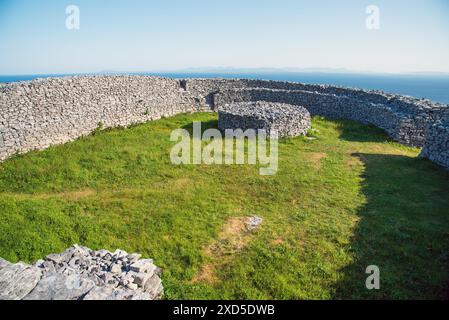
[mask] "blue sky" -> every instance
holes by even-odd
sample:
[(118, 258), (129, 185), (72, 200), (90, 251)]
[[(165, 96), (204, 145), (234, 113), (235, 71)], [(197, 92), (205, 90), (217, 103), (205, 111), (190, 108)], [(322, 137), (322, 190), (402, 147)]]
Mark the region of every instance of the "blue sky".
[[(394, 72), (411, 72), (422, 71), (449, 72), (449, 0), (328, 0), (324, 1), (276, 0), (140, 0), (107, 1), (103, 0), (0, 0), (0, 74), (68, 73), (112, 71), (144, 71), (173, 70), (192, 67), (315, 68), (342, 68), (359, 71)], [(68, 30), (65, 25), (66, 15), (65, 8), (72, 3), (80, 8), (80, 30)], [(380, 8), (380, 30), (368, 30), (364, 24), (367, 17), (365, 10), (372, 3)]]

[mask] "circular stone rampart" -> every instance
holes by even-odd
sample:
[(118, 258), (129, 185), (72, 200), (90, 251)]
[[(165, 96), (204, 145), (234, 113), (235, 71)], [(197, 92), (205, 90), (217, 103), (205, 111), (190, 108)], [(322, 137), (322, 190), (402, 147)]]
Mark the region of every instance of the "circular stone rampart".
[(275, 103), (259, 101), (259, 102), (236, 103), (227, 105), (218, 111), (219, 115), (218, 125), (220, 129), (224, 130), (229, 129), (240, 129), (244, 130), (251, 129), (264, 129), (268, 135), (276, 131), (279, 137), (305, 135), (311, 126), (311, 119), (309, 111), (303, 107), (280, 103)]
[(346, 119), (374, 125), (384, 130), (392, 139), (407, 146), (424, 147), (423, 156), (449, 169), (447, 150), (448, 131), (440, 128), (440, 123), (449, 118), (449, 105), (380, 91), (347, 88), (328, 85), (317, 85), (289, 82), (242, 79), (176, 79), (145, 76), (83, 76), (41, 79), (16, 83), (0, 84), (0, 162), (16, 154), (68, 142), (90, 133), (100, 126), (105, 128), (131, 125), (183, 113), (203, 111), (216, 111), (228, 104), (263, 101), (271, 103), (283, 103), (306, 108), (312, 116), (318, 115), (331, 119)]

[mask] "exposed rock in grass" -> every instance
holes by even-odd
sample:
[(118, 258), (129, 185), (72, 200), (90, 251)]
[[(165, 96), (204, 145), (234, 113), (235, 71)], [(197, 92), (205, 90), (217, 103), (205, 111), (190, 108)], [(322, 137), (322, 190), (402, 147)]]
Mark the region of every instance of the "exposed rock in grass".
[(260, 217), (256, 216), (251, 216), (253, 217), (248, 217), (246, 223), (246, 227), (248, 231), (253, 231), (253, 230), (258, 228), (262, 222), (264, 220)]
[(122, 250), (117, 250), (113, 253), (106, 250), (94, 251), (85, 247), (76, 245), (59, 254), (50, 254), (44, 259), (38, 261), (32, 266), (21, 263), (13, 264), (0, 258), (0, 299), (51, 300), (149, 300), (160, 299), (163, 294), (163, 287), (159, 275), (161, 270), (153, 264), (151, 259), (140, 259), (141, 254), (129, 254)]

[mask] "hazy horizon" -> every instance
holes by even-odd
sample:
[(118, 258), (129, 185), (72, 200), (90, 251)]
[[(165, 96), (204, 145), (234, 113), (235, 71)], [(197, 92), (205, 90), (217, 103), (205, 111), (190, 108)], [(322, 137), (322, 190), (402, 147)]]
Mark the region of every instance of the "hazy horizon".
[(188, 68), (172, 69), (160, 69), (135, 71), (125, 70), (104, 70), (84, 72), (54, 73), (0, 73), (0, 76), (15, 76), (38, 75), (55, 75), (100, 74), (137, 74), (160, 73), (224, 73), (239, 74), (252, 73), (256, 74), (273, 73), (295, 73), (299, 74), (303, 73), (344, 74), (368, 75), (403, 76), (449, 76), (449, 72), (431, 71), (399, 72), (380, 72), (364, 70), (353, 70), (341, 68), (321, 68), (317, 67), (303, 68), (288, 67), (276, 68), (265, 67), (261, 68), (243, 67), (238, 68), (234, 67), (186, 67)]

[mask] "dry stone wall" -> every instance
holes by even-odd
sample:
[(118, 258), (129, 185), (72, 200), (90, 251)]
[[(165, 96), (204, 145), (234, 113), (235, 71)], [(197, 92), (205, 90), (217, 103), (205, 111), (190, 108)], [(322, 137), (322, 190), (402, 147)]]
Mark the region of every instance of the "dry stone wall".
[(383, 104), (328, 93), (322, 93), (299, 90), (257, 89), (238, 89), (219, 92), (215, 97), (215, 102), (218, 107), (235, 102), (266, 101), (271, 102), (284, 103), (303, 106), (308, 109), (312, 116), (319, 115), (334, 119), (347, 119), (372, 124), (383, 129), (395, 140), (406, 145), (413, 146), (423, 146), (427, 127), (434, 122), (431, 116), (424, 112), (407, 113), (393, 105)]
[(329, 85), (319, 85), (290, 82), (267, 80), (239, 79), (218, 79), (190, 79), (184, 80), (186, 89), (195, 95), (205, 96), (210, 95), (214, 95), (221, 91), (233, 89), (252, 89), (257, 88), (281, 90), (301, 90), (313, 93), (331, 94), (338, 96), (345, 96), (352, 99), (355, 99), (377, 104), (389, 104), (398, 109), (402, 109), (405, 112), (411, 112), (418, 111), (422, 109), (430, 109), (447, 108), (447, 105), (433, 102), (427, 99), (419, 99), (412, 97), (395, 94), (386, 93), (381, 91), (358, 89)]
[(286, 137), (291, 136), (306, 135), (311, 126), (311, 118), (308, 110), (298, 105), (293, 105), (260, 101), (256, 102), (249, 102), (233, 103), (219, 109), (219, 115), (218, 126), (220, 130), (232, 129), (230, 130), (241, 129), (244, 131), (248, 129), (264, 129), (268, 137), (275, 130), (279, 137)]
[(235, 102), (247, 102), (262, 101), (284, 103), (304, 106), (310, 111), (311, 115), (319, 115), (335, 119), (349, 119), (372, 124), (383, 129), (395, 140), (409, 146), (423, 147), (428, 134), (427, 130), (435, 123), (447, 117), (449, 108), (446, 104), (435, 103), (426, 99), (421, 99), (378, 91), (348, 88), (326, 85), (313, 85), (290, 82), (243, 79), (190, 79), (186, 81), (186, 89), (196, 95), (206, 96), (208, 101), (215, 110), (227, 104)]
[(449, 169), (449, 117), (448, 120), (438, 122), (432, 125), (427, 132), (426, 141), (423, 149), (421, 155), (426, 158), (437, 164)]
[[(125, 126), (179, 113), (212, 110), (217, 111), (219, 107), (229, 103), (262, 101), (300, 105), (308, 109), (311, 115), (319, 115), (336, 119), (350, 119), (372, 124), (382, 128), (395, 140), (409, 146), (426, 147), (423, 156), (432, 159), (441, 159), (442, 138), (433, 136), (444, 134), (444, 130), (435, 129), (434, 125), (449, 117), (448, 105), (436, 103), (426, 100), (381, 92), (324, 85), (313, 85), (290, 82), (242, 79), (173, 79), (143, 76), (91, 76), (42, 79), (33, 81), (0, 85), (0, 161), (16, 153), (20, 153), (35, 149), (42, 149), (54, 144), (60, 144), (90, 133), (101, 124), (105, 127)], [(438, 160), (440, 164), (445, 162)]]
[(65, 143), (90, 133), (99, 126), (108, 127), (126, 126), (173, 115), (180, 113), (197, 111), (199, 107), (199, 102), (181, 88), (178, 80), (163, 78), (139, 76), (113, 76), (109, 77), (74, 77), (41, 79), (27, 82), (15, 83), (0, 87), (0, 161), (16, 153), (20, 153), (35, 149), (42, 149), (55, 144)]

